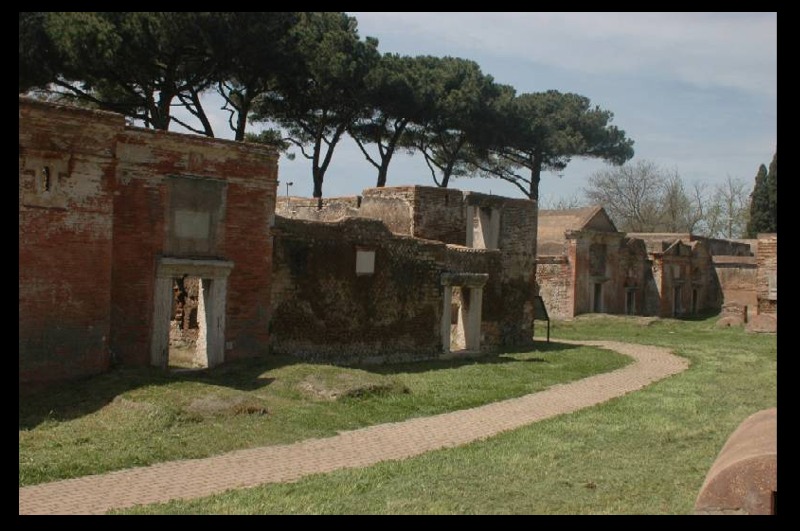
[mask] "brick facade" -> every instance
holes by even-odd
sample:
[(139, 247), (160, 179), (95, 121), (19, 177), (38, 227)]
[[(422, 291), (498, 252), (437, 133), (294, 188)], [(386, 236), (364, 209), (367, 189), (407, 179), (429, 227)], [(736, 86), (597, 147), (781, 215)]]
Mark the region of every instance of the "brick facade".
[(50, 105), (25, 103), (20, 100), (19, 137), (19, 382), (68, 378), (106, 370), (110, 364), (108, 352), (110, 342), (113, 220), (114, 134), (124, 126), (123, 117), (114, 114), (63, 108), (55, 116)]
[(688, 244), (678, 239), (661, 252), (656, 251), (650, 252), (656, 289), (658, 293), (658, 302), (652, 315), (663, 317), (679, 317), (709, 310), (720, 310), (722, 303), (722, 297), (707, 245), (702, 241), (695, 241)]
[(540, 252), (536, 262), (538, 288), (552, 319), (570, 319), (581, 313), (646, 314), (648, 294), (652, 291), (649, 263), (645, 247), (641, 241), (627, 237), (624, 233), (618, 232), (604, 210), (597, 206), (563, 211), (541, 211), (539, 236)]
[(99, 372), (108, 368), (112, 361), (134, 364), (150, 364), (150, 347), (153, 330), (155, 278), (158, 260), (164, 257), (225, 261), (235, 264), (228, 280), (225, 340), (229, 348), (227, 359), (260, 353), (266, 349), (272, 252), (269, 224), (274, 208), (277, 174), (277, 155), (267, 147), (128, 127), (121, 115), (60, 106), (20, 97), (20, 228), (20, 383), (44, 382)]
[[(396, 351), (403, 358), (434, 357), (443, 341), (439, 327), (445, 293), (441, 280), (449, 274), (483, 275), (488, 278), (481, 288), (482, 309), (480, 339), (481, 349), (532, 344), (536, 222), (534, 202), (440, 188), (410, 186), (366, 189), (360, 198), (330, 198), (323, 201), (323, 208), (312, 214), (315, 200), (292, 198), (277, 213), (291, 215), (293, 220), (278, 218), (275, 248), (275, 282), (273, 292), (273, 349), (309, 358), (313, 354), (338, 359), (386, 358)], [(375, 249), (375, 274), (368, 279), (355, 276), (355, 251), (358, 247)], [(300, 253), (317, 269), (303, 276), (291, 269), (291, 253)], [(430, 294), (431, 299), (419, 298), (415, 304), (404, 303), (406, 318), (396, 313), (397, 300), (405, 300), (408, 292)], [(336, 298), (350, 310), (344, 312), (320, 299), (320, 291), (339, 293)], [(419, 331), (413, 343), (404, 319), (412, 318)], [(313, 334), (304, 334), (309, 322), (318, 323)], [(379, 317), (376, 308), (395, 317)], [(320, 284), (320, 275), (328, 279), (328, 285)], [(301, 223), (300, 218), (324, 223)], [(459, 289), (452, 292), (461, 297)]]
[(719, 310), (724, 302), (751, 302), (755, 300), (754, 277), (755, 258), (751, 254), (751, 242), (705, 238), (689, 234), (667, 233), (622, 233), (617, 231), (600, 206), (557, 211), (541, 211), (539, 217), (537, 272), (538, 288), (552, 318), (569, 319), (581, 313), (599, 312), (603, 313), (649, 315), (664, 317), (681, 316), (711, 310)]

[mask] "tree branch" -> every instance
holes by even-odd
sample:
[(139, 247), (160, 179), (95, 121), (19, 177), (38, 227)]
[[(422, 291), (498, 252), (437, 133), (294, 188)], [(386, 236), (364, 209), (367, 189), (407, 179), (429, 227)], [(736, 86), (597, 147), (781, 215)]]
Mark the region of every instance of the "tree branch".
[(174, 121), (180, 125), (188, 130), (196, 133), (201, 135), (208, 136), (205, 131), (197, 129), (187, 124), (176, 117), (175, 116), (171, 116), (171, 120)]
[(365, 149), (360, 140), (356, 136), (351, 136), (367, 160), (376, 168), (380, 169), (380, 165), (374, 161), (374, 160), (368, 153)]
[(290, 142), (294, 144), (299, 148), (301, 152), (304, 157), (310, 160), (313, 160), (313, 155), (311, 155), (307, 154), (304, 148), (302, 143), (290, 137), (286, 137), (282, 139), (282, 140)]

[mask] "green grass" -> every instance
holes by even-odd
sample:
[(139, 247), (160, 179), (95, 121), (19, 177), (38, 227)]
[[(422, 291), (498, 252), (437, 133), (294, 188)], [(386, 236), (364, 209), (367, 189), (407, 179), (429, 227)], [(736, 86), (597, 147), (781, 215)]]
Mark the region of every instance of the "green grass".
[(224, 493), (202, 499), (141, 507), (119, 512), (154, 514), (171, 513), (257, 514), (616, 514), (689, 514), (707, 472), (725, 441), (742, 420), (751, 414), (777, 404), (777, 335), (747, 334), (741, 329), (714, 329), (715, 318), (686, 321), (588, 316), (568, 323), (553, 323), (552, 339), (609, 339), (668, 347), (691, 361), (689, 370), (603, 404), (541, 422), (465, 446), (432, 452), (409, 460), (382, 463), (367, 468), (307, 477), (295, 483), (268, 485)]
[(19, 486), (180, 459), (205, 457), (241, 448), (287, 443), (309, 438), (331, 436), (340, 431), (476, 406), (541, 390), (553, 385), (622, 367), (631, 361), (626, 357), (600, 349), (539, 343), (534, 352), (505, 353), (481, 358), (353, 368), (301, 363), (277, 357), (231, 363), (209, 371), (165, 373), (156, 369), (119, 369), (110, 373), (19, 398)]

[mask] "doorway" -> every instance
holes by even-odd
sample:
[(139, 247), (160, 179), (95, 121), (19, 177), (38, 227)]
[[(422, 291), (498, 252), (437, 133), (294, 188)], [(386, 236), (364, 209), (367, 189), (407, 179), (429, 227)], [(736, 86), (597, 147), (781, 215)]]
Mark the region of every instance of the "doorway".
[(635, 298), (636, 292), (635, 288), (626, 288), (625, 309), (625, 313), (628, 315), (635, 315), (636, 311)]
[(683, 313), (681, 301), (681, 291), (682, 291), (680, 286), (673, 287), (673, 317), (678, 317)]
[(227, 279), (233, 266), (232, 262), (213, 260), (195, 260), (171, 258), (160, 258), (157, 268), (154, 299), (154, 312), (151, 342), (151, 364), (164, 368), (209, 368), (224, 362), (227, 286)]
[(598, 283), (594, 283), (593, 295), (592, 308), (594, 313), (602, 313), (602, 283), (596, 282)]
[(205, 325), (205, 308), (204, 293), (207, 289), (209, 280), (186, 275), (173, 278), (173, 302), (169, 334), (169, 345), (167, 366), (171, 369), (191, 369), (208, 367), (207, 344), (207, 335), (203, 329)]
[(454, 286), (452, 289), (450, 308), (451, 312), (450, 345), (450, 351), (466, 350), (466, 333), (465, 328), (468, 327), (468, 318), (470, 303), (470, 289), (459, 286)]
[(443, 293), (443, 310), (441, 332), (442, 349), (444, 353), (463, 351), (480, 351), (481, 334), (483, 286), (488, 278), (488, 274), (454, 273), (446, 273), (442, 275)]

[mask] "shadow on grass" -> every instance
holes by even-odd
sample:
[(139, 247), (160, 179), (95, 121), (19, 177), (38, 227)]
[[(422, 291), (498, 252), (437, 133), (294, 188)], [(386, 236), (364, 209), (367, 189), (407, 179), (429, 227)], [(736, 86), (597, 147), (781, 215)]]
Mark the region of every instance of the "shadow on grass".
[[(106, 373), (55, 384), (41, 390), (24, 392), (21, 388), (19, 396), (19, 429), (31, 429), (48, 420), (67, 421), (90, 414), (106, 406), (118, 396), (140, 387), (168, 385), (178, 382), (197, 382), (244, 391), (253, 391), (270, 385), (275, 379), (261, 376), (266, 372), (288, 365), (308, 362), (288, 356), (269, 356), (232, 361), (211, 369), (165, 371), (154, 367), (117, 367)], [(521, 348), (506, 348), (499, 352), (461, 357), (445, 360), (434, 360), (376, 365), (342, 365), (382, 375), (423, 372), (457, 368), (465, 365), (531, 362), (536, 363), (546, 363), (545, 359), (538, 357), (520, 359), (509, 355), (525, 353), (548, 352), (577, 348), (577, 346), (552, 342), (536, 341), (533, 345)]]
[(395, 363), (380, 365), (353, 365), (349, 367), (358, 368), (370, 372), (383, 375), (391, 375), (405, 373), (418, 373), (437, 370), (452, 369), (468, 365), (486, 365), (510, 363), (547, 363), (546, 359), (539, 357), (526, 358), (520, 359), (509, 355), (543, 352), (552, 352), (580, 348), (580, 345), (576, 345), (553, 342), (536, 341), (532, 346), (513, 348), (505, 347), (499, 352), (474, 354), (467, 353), (448, 359)]
[(297, 361), (291, 358), (272, 356), (232, 361), (211, 369), (165, 371), (155, 367), (117, 367), (106, 373), (54, 384), (38, 390), (19, 390), (19, 429), (31, 429), (49, 419), (62, 421), (75, 419), (92, 413), (102, 408), (124, 393), (141, 387), (167, 385), (179, 382), (196, 382), (228, 387), (243, 391), (253, 391), (271, 384), (275, 379), (260, 376), (265, 372)]
[(707, 310), (693, 314), (689, 314), (681, 316), (675, 319), (682, 321), (704, 321), (714, 317), (718, 317), (722, 313), (718, 310)]

